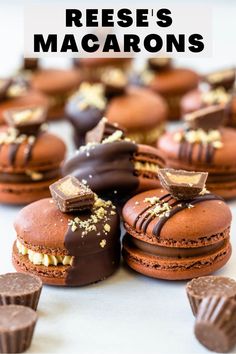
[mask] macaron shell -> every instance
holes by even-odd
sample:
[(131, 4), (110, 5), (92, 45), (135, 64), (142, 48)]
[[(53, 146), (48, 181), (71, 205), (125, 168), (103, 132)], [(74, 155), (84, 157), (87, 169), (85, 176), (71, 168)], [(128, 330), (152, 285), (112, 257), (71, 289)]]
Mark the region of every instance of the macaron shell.
[[(1, 146), (0, 153), (0, 172), (11, 172), (18, 173), (23, 172), (27, 169), (37, 171), (43, 171), (58, 168), (64, 159), (66, 151), (66, 148), (64, 143), (61, 139), (54, 135), (46, 132), (38, 136), (33, 146), (30, 160), (25, 165), (25, 153), (26, 143), (22, 143), (19, 147), (16, 156), (14, 164), (12, 165), (9, 159), (9, 152), (11, 148), (11, 145), (5, 144)], [(2, 128), (3, 131), (7, 128)]]
[(163, 95), (178, 94), (183, 94), (197, 87), (199, 81), (199, 77), (197, 73), (189, 69), (181, 68), (173, 68), (168, 70), (158, 73), (153, 79), (150, 84), (150, 88), (159, 93)]
[[(0, 199), (1, 203), (16, 205), (20, 205), (27, 204), (31, 203), (42, 198), (50, 197), (49, 185), (56, 182), (57, 178), (45, 181), (40, 182), (24, 183), (0, 183)], [(60, 178), (60, 176), (57, 177)]]
[(164, 258), (150, 255), (130, 246), (124, 237), (123, 252), (122, 250), (123, 256), (127, 264), (134, 270), (144, 275), (155, 278), (169, 280), (184, 280), (206, 275), (214, 272), (226, 264), (231, 255), (231, 246), (229, 242), (221, 249), (211, 254), (194, 258), (193, 257), (184, 259), (172, 258)]
[(44, 69), (35, 72), (32, 77), (32, 82), (31, 80), (32, 87), (46, 94), (51, 95), (58, 94), (69, 93), (74, 90), (77, 89), (81, 81), (81, 77), (80, 73), (76, 70), (70, 69), (71, 70), (49, 69)]
[(163, 123), (167, 117), (167, 106), (164, 100), (159, 96), (147, 89), (143, 88), (134, 87), (130, 87), (124, 95), (113, 98), (110, 102), (107, 108), (105, 115), (111, 123), (117, 123), (121, 126), (125, 127), (129, 132), (140, 130), (147, 130), (151, 128), (155, 127), (159, 124)]
[[(194, 243), (195, 247), (211, 244), (219, 241), (217, 235), (224, 232), (230, 225), (232, 217), (229, 207), (222, 201), (217, 200), (205, 201), (197, 204), (192, 208), (188, 208), (180, 211), (168, 219), (161, 230), (160, 235), (158, 238), (152, 233), (153, 228), (157, 221), (156, 217), (149, 225), (145, 234), (144, 232), (137, 233), (133, 225), (137, 217), (148, 205), (144, 200), (154, 196), (159, 197), (166, 194), (166, 191), (157, 189), (138, 194), (129, 200), (125, 205), (122, 212), (124, 222), (129, 228), (128, 232), (134, 236), (152, 244), (179, 247), (187, 247)], [(224, 238), (224, 235), (220, 235), (220, 239)]]
[(0, 124), (5, 124), (3, 113), (6, 110), (14, 108), (21, 108), (29, 106), (39, 106), (48, 107), (49, 105), (49, 100), (47, 96), (40, 92), (36, 90), (29, 90), (26, 94), (18, 97), (13, 98), (0, 102)]

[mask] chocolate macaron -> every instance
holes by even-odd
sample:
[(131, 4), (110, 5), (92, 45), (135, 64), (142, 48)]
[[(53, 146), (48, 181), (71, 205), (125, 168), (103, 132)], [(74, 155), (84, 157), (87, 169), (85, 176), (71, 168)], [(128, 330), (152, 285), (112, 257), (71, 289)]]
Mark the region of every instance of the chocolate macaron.
[(81, 82), (81, 76), (79, 72), (75, 70), (71, 69), (52, 69), (40, 68), (32, 72), (31, 79), (31, 84), (34, 89), (41, 92), (48, 97), (49, 101), (49, 119), (53, 119), (64, 118), (64, 110), (65, 104), (69, 96), (77, 89)]
[(54, 200), (50, 198), (42, 199), (27, 206), (21, 210), (16, 219), (14, 224), (17, 235), (17, 240), (14, 244), (13, 251), (13, 264), (18, 271), (28, 272), (38, 275), (45, 284), (68, 286), (76, 286), (90, 284), (104, 279), (111, 275), (119, 267), (120, 253), (120, 229), (119, 216), (111, 202), (102, 200), (95, 195), (85, 186), (70, 175), (50, 186)]
[(4, 112), (8, 126), (3, 126), (0, 130), (0, 202), (12, 204), (25, 204), (41, 198), (49, 196), (49, 185), (59, 178), (61, 174), (60, 166), (65, 157), (66, 147), (62, 140), (53, 134), (46, 132), (43, 125), (47, 113), (43, 107), (33, 106), (20, 109), (13, 109)]
[(111, 68), (118, 69), (125, 73), (129, 71), (132, 60), (131, 58), (77, 58), (73, 61), (75, 68), (79, 69), (82, 76), (83, 80), (90, 82), (99, 82), (103, 73), (107, 68)]
[(222, 127), (225, 117), (225, 105), (216, 105), (203, 108), (185, 116), (187, 127), (186, 129), (178, 129), (172, 132), (168, 132), (159, 139), (157, 145), (165, 156), (167, 166), (172, 168), (183, 169), (191, 171), (207, 171), (209, 175), (207, 182), (207, 188), (214, 193), (228, 199), (236, 197), (236, 178), (235, 149), (236, 133), (234, 129), (230, 128)]
[(204, 188), (204, 182), (206, 177), (203, 173), (171, 170), (165, 169), (159, 172), (162, 183), (169, 189), (155, 189), (136, 195), (127, 202), (123, 209), (123, 215), (124, 225), (127, 232), (123, 241), (123, 258), (131, 268), (140, 273), (151, 277), (170, 280), (181, 280), (209, 274), (222, 267), (228, 260), (231, 254), (231, 247), (229, 239), (231, 220), (232, 216), (229, 207), (221, 198), (206, 192)]
[(42, 106), (46, 108), (48, 107), (49, 103), (47, 96), (40, 92), (32, 88), (27, 81), (19, 77), (13, 77), (15, 78), (4, 79), (0, 79), (0, 124), (4, 124), (4, 111), (10, 109), (15, 108), (19, 108), (24, 107), (30, 105), (35, 105)]
[(195, 71), (185, 68), (178, 68), (174, 67), (170, 58), (153, 58), (148, 61), (145, 69), (138, 75), (138, 83), (148, 87), (155, 92), (163, 96), (167, 102), (169, 111), (168, 119), (173, 120), (177, 120), (181, 118), (181, 112), (180, 103), (183, 96), (189, 91), (197, 88), (199, 81), (199, 75)]
[(117, 70), (106, 70), (102, 76), (102, 83), (91, 85), (87, 83), (83, 83), (78, 91), (68, 102), (66, 109), (67, 116), (74, 127), (75, 131), (75, 142), (78, 147), (84, 144), (86, 132), (94, 128), (98, 123), (101, 118), (105, 115), (109, 122), (118, 124), (126, 129), (126, 134), (130, 139), (134, 140), (138, 143), (144, 144), (153, 145), (160, 135), (164, 132), (165, 122), (167, 115), (167, 106), (163, 99), (146, 88), (132, 87), (127, 86), (127, 79), (121, 71)]
[(160, 185), (157, 173), (160, 167), (164, 167), (165, 163), (161, 155), (158, 150), (150, 146), (137, 144), (129, 140), (123, 138), (123, 131), (117, 130), (101, 142), (90, 143), (76, 151), (75, 155), (64, 164), (63, 169), (63, 175), (69, 174), (74, 176), (86, 183), (93, 191), (105, 198), (109, 198), (114, 201), (123, 200), (140, 191), (156, 188)]

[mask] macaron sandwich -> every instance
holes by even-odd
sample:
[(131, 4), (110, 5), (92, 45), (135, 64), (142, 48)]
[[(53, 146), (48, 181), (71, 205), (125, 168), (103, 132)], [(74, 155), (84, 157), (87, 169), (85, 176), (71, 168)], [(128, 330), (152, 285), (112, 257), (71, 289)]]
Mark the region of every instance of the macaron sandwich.
[(124, 137), (124, 131), (120, 130), (103, 118), (98, 125), (91, 131), (87, 133), (86, 140), (88, 144), (80, 148), (63, 166), (63, 175), (65, 176), (69, 174), (74, 176), (85, 183), (96, 193), (114, 201), (120, 201), (140, 191), (156, 188), (160, 185), (157, 173), (160, 167), (164, 166), (165, 162), (159, 151), (153, 147), (135, 143)]
[(17, 271), (33, 273), (39, 276), (45, 284), (64, 286), (76, 286), (90, 284), (105, 279), (118, 268), (120, 257), (120, 229), (119, 216), (114, 205), (109, 201), (105, 201), (99, 198), (86, 186), (72, 176), (67, 176), (50, 186), (52, 198), (42, 199), (23, 208), (19, 213), (14, 223), (17, 239), (13, 247), (13, 263)]
[(110, 123), (116, 123), (126, 129), (127, 136), (138, 143), (153, 145), (158, 138), (163, 133), (167, 112), (167, 106), (163, 99), (146, 88), (133, 87), (128, 86), (127, 77), (118, 69), (110, 69), (103, 72), (101, 83), (94, 84), (84, 83), (80, 86), (79, 90), (69, 100), (66, 109), (66, 114), (74, 129), (75, 144), (78, 147), (85, 143), (85, 134), (96, 126), (102, 117), (105, 115)]
[(188, 279), (209, 274), (221, 268), (228, 260), (231, 254), (230, 235), (231, 213), (229, 208), (222, 198), (208, 192), (205, 188), (207, 173), (168, 169), (161, 169), (158, 174), (164, 189), (155, 189), (136, 195), (127, 202), (123, 209), (123, 215), (124, 225), (127, 232), (123, 241), (123, 258), (131, 268), (140, 273), (151, 277), (170, 280)]
[(207, 182), (207, 188), (216, 194), (228, 199), (236, 197), (236, 175), (235, 152), (236, 130), (223, 126), (225, 118), (225, 105), (213, 105), (185, 115), (186, 129), (178, 129), (174, 131), (166, 133), (161, 137), (157, 144), (159, 148), (165, 156), (166, 165), (171, 168), (183, 169), (191, 171), (207, 171), (209, 175)]
[(226, 105), (226, 124), (229, 126), (236, 127), (236, 97), (234, 89), (235, 81), (235, 68), (228, 68), (223, 70), (219, 70), (206, 75), (202, 78), (203, 82), (198, 88), (189, 92), (182, 98), (181, 103), (181, 110), (183, 114), (187, 114), (208, 106), (222, 104)]
[(61, 164), (65, 157), (66, 149), (65, 145), (61, 139), (45, 130), (45, 121), (47, 113), (44, 107), (38, 106), (28, 106), (24, 108), (11, 109), (4, 112), (5, 118), (7, 125), (0, 128), (0, 202), (12, 204), (25, 204), (41, 198), (49, 196), (49, 185), (61, 177)]
[(145, 67), (139, 72), (135, 79), (135, 81), (138, 85), (145, 86), (149, 88), (157, 94), (159, 94), (164, 97), (167, 103), (168, 107), (168, 120), (177, 120), (181, 118), (181, 107), (180, 105), (182, 97), (188, 92), (198, 87), (199, 79), (199, 75), (195, 72), (187, 68), (180, 68), (174, 67), (173, 63), (171, 58), (150, 58), (147, 62)]

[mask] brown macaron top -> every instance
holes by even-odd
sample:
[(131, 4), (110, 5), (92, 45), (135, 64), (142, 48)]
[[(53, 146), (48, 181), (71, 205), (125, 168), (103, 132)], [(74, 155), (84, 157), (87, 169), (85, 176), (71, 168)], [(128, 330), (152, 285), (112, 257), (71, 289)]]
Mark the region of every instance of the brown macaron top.
[[(106, 239), (106, 246), (107, 248), (118, 242), (119, 238), (119, 217), (111, 202), (105, 202), (98, 199), (97, 205), (95, 200), (94, 209), (70, 213), (62, 213), (57, 207), (52, 198), (46, 198), (35, 202), (23, 208), (17, 215), (14, 225), (17, 235), (18, 240), (26, 247), (36, 252), (41, 252), (45, 254), (56, 255), (69, 255), (74, 256), (83, 255), (87, 253), (94, 253), (102, 250), (100, 243), (102, 239)], [(78, 226), (76, 230), (72, 230), (72, 225), (69, 220), (74, 220), (76, 217), (83, 221), (88, 221), (90, 218), (90, 225), (96, 226), (86, 233), (86, 226)], [(96, 215), (97, 210), (102, 212), (106, 212), (96, 221), (91, 221), (91, 215)], [(69, 244), (71, 249), (67, 248)], [(106, 229), (106, 224), (109, 225)]]
[[(236, 169), (235, 153), (236, 143), (236, 131), (231, 128), (225, 128), (223, 127), (219, 129), (221, 136), (221, 140), (222, 146), (215, 149), (212, 162), (212, 168), (219, 168), (227, 166), (228, 171), (235, 171)], [(182, 130), (177, 130), (179, 131), (165, 133), (159, 140), (157, 144), (159, 148), (165, 155), (167, 160), (176, 161), (180, 161), (179, 157), (181, 142), (175, 140), (176, 134)], [(199, 150), (200, 146), (199, 142), (194, 144), (191, 144), (192, 148), (191, 159), (191, 163), (195, 166), (207, 166), (207, 171), (211, 165), (204, 159), (199, 159)], [(182, 161), (188, 165), (188, 160)], [(203, 155), (205, 156), (205, 152)]]
[[(186, 204), (182, 201), (176, 201), (166, 190), (160, 189), (155, 189), (138, 194), (129, 200), (125, 205), (123, 209), (123, 217), (126, 229), (130, 234), (136, 238), (151, 244), (157, 245), (177, 247), (198, 247), (219, 242), (217, 236), (214, 240), (214, 235), (218, 234), (230, 227), (232, 217), (230, 209), (222, 199), (209, 194), (202, 195), (197, 203), (195, 198)], [(165, 202), (162, 216), (159, 217), (158, 205), (159, 203), (158, 198), (167, 196), (160, 201)], [(155, 231), (155, 225), (160, 225), (158, 234)], [(169, 205), (175, 203), (175, 207), (169, 209)], [(148, 218), (150, 222), (147, 223), (145, 229), (145, 222)], [(180, 207), (174, 214), (173, 211)], [(183, 210), (180, 205), (184, 206)]]
[(115, 66), (115, 65), (120, 63), (121, 62), (129, 62), (133, 59), (131, 58), (81, 58), (76, 61), (76, 65), (79, 67), (87, 67), (93, 69), (93, 68), (96, 69), (97, 67), (101, 67), (105, 65)]
[(79, 87), (81, 81), (81, 77), (80, 73), (76, 70), (70, 69), (71, 70), (53, 69), (42, 69), (33, 73), (31, 81), (32, 87), (46, 94), (52, 95), (57, 94), (70, 93)]
[[(32, 137), (35, 139), (31, 146), (30, 144), (30, 140), (25, 140), (17, 145), (17, 146), (13, 143), (1, 144), (0, 155), (0, 172), (18, 173), (25, 172), (27, 169), (32, 170), (42, 171), (59, 167), (62, 161), (64, 160), (66, 151), (66, 147), (63, 141), (58, 137), (50, 133), (46, 132), (42, 132), (36, 137)], [(8, 130), (5, 126), (0, 129), (0, 133)], [(26, 156), (30, 149), (31, 150), (27, 159)]]
[(199, 80), (199, 75), (195, 72), (189, 69), (181, 68), (171, 68), (171, 69), (159, 72), (153, 77), (149, 85), (150, 88), (164, 95), (175, 94), (182, 94), (197, 87)]
[(142, 129), (147, 130), (165, 121), (167, 116), (167, 106), (165, 102), (161, 97), (147, 89), (146, 88), (130, 87), (124, 95), (118, 96), (113, 98), (110, 102), (107, 108), (106, 112), (106, 116), (110, 122), (117, 123), (125, 127), (129, 130), (137, 130)]

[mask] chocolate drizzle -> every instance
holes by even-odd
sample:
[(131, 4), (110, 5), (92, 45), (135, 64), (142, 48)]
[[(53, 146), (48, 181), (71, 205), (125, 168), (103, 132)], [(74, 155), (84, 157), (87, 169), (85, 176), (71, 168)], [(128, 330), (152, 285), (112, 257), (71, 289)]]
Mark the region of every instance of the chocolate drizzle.
[(198, 149), (197, 154), (197, 161), (203, 163), (212, 163), (214, 157), (215, 149), (212, 144), (213, 143), (204, 144), (200, 142), (195, 143), (191, 143), (185, 140), (184, 140), (180, 142), (180, 143), (178, 156), (179, 160), (183, 160), (185, 161), (187, 160), (191, 165), (193, 157), (194, 148), (196, 145)]
[(152, 232), (158, 238), (162, 229), (166, 222), (177, 213), (194, 205), (205, 201), (216, 200), (223, 200), (222, 198), (211, 194), (200, 195), (191, 200), (182, 201), (178, 201), (173, 198), (170, 194), (166, 194), (160, 197), (158, 202), (161, 205), (168, 203), (170, 210), (163, 215), (161, 215), (162, 211), (158, 214), (150, 214), (149, 212), (155, 205), (151, 204), (140, 212), (136, 218), (134, 222), (133, 227), (140, 231), (146, 232), (148, 227), (152, 221), (156, 218), (158, 218), (157, 222), (154, 226)]

